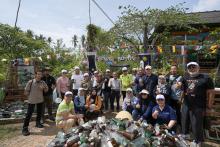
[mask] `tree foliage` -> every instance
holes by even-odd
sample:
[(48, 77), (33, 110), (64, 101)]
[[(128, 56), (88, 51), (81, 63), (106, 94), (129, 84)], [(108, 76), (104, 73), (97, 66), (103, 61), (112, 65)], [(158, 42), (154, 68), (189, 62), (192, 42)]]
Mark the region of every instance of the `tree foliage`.
[(112, 32), (106, 31), (100, 27), (97, 26), (93, 24), (91, 24), (87, 26), (87, 45), (88, 51), (94, 51), (94, 50), (106, 48), (113, 45), (115, 38), (114, 39), (114, 34), (110, 33)]
[(118, 36), (134, 44), (136, 44), (131, 40), (137, 40), (139, 46), (140, 45), (144, 45), (144, 48), (147, 49), (147, 45), (163, 44), (167, 43), (171, 43), (172, 40), (171, 33), (173, 30), (177, 30), (179, 29), (189, 31), (195, 30), (195, 28), (193, 28), (191, 24), (196, 24), (199, 20), (197, 17), (192, 14), (189, 15), (185, 13), (187, 9), (183, 7), (183, 4), (179, 4), (175, 6), (172, 6), (164, 10), (157, 9), (153, 9), (149, 7), (143, 10), (140, 10), (133, 6), (129, 5), (124, 7), (122, 6), (118, 7), (123, 11), (121, 13), (122, 15), (116, 23), (116, 25), (110, 30), (113, 32)]
[(0, 56), (6, 58), (10, 60), (20, 57), (25, 57), (38, 56), (44, 49), (48, 48), (48, 46), (46, 42), (40, 38), (44, 36), (42, 36), (37, 39), (33, 38), (33, 33), (29, 30), (26, 32), (24, 32), (17, 28), (14, 28), (8, 25), (0, 24)]

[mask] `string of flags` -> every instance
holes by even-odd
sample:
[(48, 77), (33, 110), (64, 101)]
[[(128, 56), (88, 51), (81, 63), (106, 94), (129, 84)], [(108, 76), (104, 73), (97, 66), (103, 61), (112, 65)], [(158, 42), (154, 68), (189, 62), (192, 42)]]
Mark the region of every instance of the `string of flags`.
[[(200, 51), (204, 49), (210, 49), (208, 50), (212, 53), (216, 53), (217, 51), (220, 47), (220, 45), (163, 45), (165, 46), (160, 45), (156, 46), (152, 45), (148, 45), (148, 47), (151, 51), (155, 52), (155, 51), (160, 54), (164, 52), (168, 52), (177, 53), (178, 51), (182, 54), (180, 55), (185, 55), (188, 50)], [(142, 45), (140, 46), (139, 47), (139, 48), (143, 48), (143, 45)]]

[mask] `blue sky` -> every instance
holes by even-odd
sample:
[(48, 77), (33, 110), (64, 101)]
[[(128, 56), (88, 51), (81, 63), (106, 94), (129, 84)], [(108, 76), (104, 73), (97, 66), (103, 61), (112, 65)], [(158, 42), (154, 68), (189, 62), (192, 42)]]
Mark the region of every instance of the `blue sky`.
[[(86, 33), (86, 26), (89, 24), (88, 3), (89, 0), (22, 0), (21, 4), (20, 13), (17, 25), (19, 27), (23, 30), (31, 29), (37, 34), (42, 34), (45, 36), (52, 36), (53, 40), (58, 39), (62, 37), (67, 46), (71, 46), (70, 40), (73, 35), (76, 34), (79, 36)], [(95, 0), (106, 12), (115, 22), (120, 14), (120, 10), (117, 8), (121, 5), (125, 6), (129, 4), (133, 5), (140, 9), (143, 9), (147, 7), (164, 9), (172, 5), (175, 5), (182, 2), (186, 2), (185, 6), (189, 8), (189, 12), (194, 11), (203, 11), (220, 10), (220, 0)], [(14, 24), (18, 2), (18, 0), (0, 0), (0, 23), (8, 24), (13, 26)], [(105, 29), (109, 29), (113, 25), (109, 21), (91, 1), (91, 9), (92, 23), (93, 23)]]

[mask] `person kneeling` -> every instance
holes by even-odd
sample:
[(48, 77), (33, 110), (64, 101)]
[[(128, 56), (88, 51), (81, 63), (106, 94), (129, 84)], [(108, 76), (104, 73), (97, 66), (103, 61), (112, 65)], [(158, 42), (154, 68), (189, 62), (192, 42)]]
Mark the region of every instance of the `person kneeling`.
[(86, 101), (84, 88), (79, 88), (78, 91), (78, 95), (76, 96), (75, 97), (73, 101), (74, 103), (75, 113), (80, 114), (85, 114), (86, 111), (85, 102)]
[(101, 97), (97, 95), (97, 90), (94, 88), (93, 88), (90, 95), (87, 97), (86, 102), (86, 106), (85, 104), (86, 110), (85, 118), (88, 119), (92, 119), (97, 118), (101, 111), (100, 110), (102, 105), (101, 98)]
[(156, 101), (158, 105), (155, 106), (152, 111), (152, 117), (156, 120), (156, 124), (163, 125), (165, 126), (165, 128), (171, 131), (175, 131), (175, 126), (177, 117), (176, 114), (175, 110), (170, 107), (169, 105), (165, 104), (165, 98), (164, 96), (159, 94), (159, 95), (156, 96)]
[(136, 100), (136, 98), (133, 94), (133, 90), (131, 88), (127, 88), (126, 91), (126, 96), (124, 100), (122, 105), (122, 109), (123, 111), (127, 111), (131, 114), (132, 114), (133, 108), (133, 103), (135, 98)]
[(73, 95), (73, 93), (69, 91), (67, 91), (64, 96), (64, 97), (63, 101), (59, 104), (57, 111), (56, 118), (56, 126), (61, 129), (66, 133), (70, 130), (69, 129), (76, 125), (77, 120), (78, 121), (82, 122), (83, 120), (83, 115), (76, 115), (74, 111), (74, 107), (72, 99)]

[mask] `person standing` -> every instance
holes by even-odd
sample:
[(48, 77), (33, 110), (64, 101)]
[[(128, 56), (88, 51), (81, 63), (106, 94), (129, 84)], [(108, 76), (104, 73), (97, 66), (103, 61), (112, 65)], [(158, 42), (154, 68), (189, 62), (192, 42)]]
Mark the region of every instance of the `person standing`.
[(159, 75), (158, 80), (158, 85), (156, 86), (155, 93), (154, 97), (156, 97), (156, 95), (161, 94), (164, 96), (167, 104), (170, 104), (170, 95), (171, 89), (170, 91), (170, 86), (166, 81), (166, 77), (163, 75)]
[(84, 88), (85, 96), (86, 97), (89, 95), (90, 91), (92, 88), (92, 81), (88, 73), (84, 73), (83, 78), (84, 76), (84, 80), (82, 82), (80, 87), (83, 88)]
[(45, 116), (44, 118), (45, 112), (45, 107), (47, 107), (48, 111), (48, 115), (50, 120), (52, 121), (56, 121), (55, 120), (52, 113), (53, 105), (53, 91), (56, 86), (56, 81), (54, 77), (50, 75), (50, 68), (48, 67), (47, 66), (44, 70), (43, 76), (42, 79), (47, 85), (48, 87), (48, 91), (46, 92), (44, 92), (44, 104), (43, 106), (42, 119), (44, 123)]
[(183, 88), (182, 84), (183, 78), (182, 76), (177, 74), (177, 68), (174, 64), (173, 66), (171, 66), (170, 72), (166, 77), (167, 81), (169, 84), (171, 88), (171, 93), (170, 106), (174, 109), (176, 110), (177, 118), (177, 124), (181, 125), (181, 111), (180, 113), (181, 106), (183, 95)]
[(109, 109), (110, 99), (111, 91), (111, 87), (108, 86), (109, 81), (111, 77), (111, 72), (108, 68), (106, 71), (106, 73), (104, 78), (104, 82), (102, 87), (104, 99), (104, 107), (106, 111)]
[(83, 80), (83, 75), (82, 75), (79, 67), (77, 65), (74, 69), (74, 72), (71, 77), (71, 84), (70, 84), (72, 88), (71, 88), (73, 92), (73, 94), (75, 97), (78, 93), (78, 89), (80, 88), (82, 80)]
[(62, 75), (63, 76), (60, 76), (57, 80), (57, 85), (56, 86), (59, 97), (63, 99), (64, 97), (65, 91), (66, 93), (69, 89), (69, 83), (70, 85), (69, 80), (69, 78), (67, 76), (67, 70), (63, 70), (61, 71)]
[(157, 84), (158, 84), (158, 76), (156, 76), (156, 75), (152, 73), (152, 67), (149, 65), (148, 64), (145, 68), (146, 75), (145, 82), (146, 89), (149, 93), (149, 97), (151, 98), (152, 102), (156, 103), (155, 102), (155, 100), (154, 89), (155, 89)]
[(138, 95), (142, 90), (146, 88), (145, 82), (146, 76), (144, 72), (144, 69), (139, 69), (138, 71), (138, 75), (137, 73), (136, 77), (134, 81), (135, 85), (135, 94)]
[(121, 81), (118, 79), (117, 74), (116, 72), (113, 72), (113, 78), (110, 79), (108, 85), (110, 88), (111, 86), (111, 95), (110, 100), (111, 110), (114, 111), (114, 102), (116, 98), (117, 106), (117, 111), (119, 111), (120, 107), (119, 102), (120, 104), (121, 89)]
[(131, 87), (133, 82), (133, 78), (131, 74), (128, 74), (128, 70), (127, 67), (123, 67), (122, 70), (123, 73), (120, 75), (120, 78), (122, 87), (122, 91), (123, 101), (126, 96), (126, 89)]
[[(203, 127), (204, 119), (204, 114), (206, 109), (207, 101), (208, 103), (208, 108), (212, 108), (213, 96), (212, 92), (214, 88), (214, 84), (212, 80), (208, 75), (199, 73), (199, 68), (200, 70), (199, 64), (195, 62), (191, 62), (187, 64), (187, 73), (189, 73), (185, 75), (183, 79), (184, 94), (184, 99), (182, 109), (182, 120), (181, 122), (183, 134), (185, 134), (189, 133), (189, 124), (191, 124), (194, 141), (193, 143), (197, 145), (197, 146), (201, 146), (201, 145), (204, 140), (203, 133), (204, 125)], [(207, 100), (208, 97), (208, 102)]]
[(42, 76), (42, 71), (36, 71), (35, 74), (35, 78), (27, 82), (24, 92), (25, 90), (25, 95), (28, 96), (28, 107), (26, 115), (24, 121), (22, 132), (23, 135), (26, 136), (30, 135), (30, 133), (28, 129), (29, 123), (32, 116), (32, 114), (34, 111), (35, 104), (37, 106), (37, 110), (36, 127), (39, 128), (43, 128), (44, 126), (40, 123), (42, 112), (42, 108), (44, 99), (43, 96), (43, 92), (47, 92), (48, 91), (48, 87), (46, 83), (45, 82), (41, 80)]

